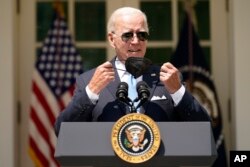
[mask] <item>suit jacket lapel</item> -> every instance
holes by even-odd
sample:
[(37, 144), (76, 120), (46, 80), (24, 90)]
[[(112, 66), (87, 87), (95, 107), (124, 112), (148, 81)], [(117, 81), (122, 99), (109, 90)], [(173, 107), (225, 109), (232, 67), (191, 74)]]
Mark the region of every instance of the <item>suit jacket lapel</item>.
[[(159, 71), (155, 69), (152, 68), (147, 71), (149, 72), (146, 72), (143, 76), (143, 81), (145, 81), (148, 85), (150, 89), (150, 96), (148, 100), (150, 101), (150, 100), (153, 96), (156, 86), (159, 81)], [(141, 112), (143, 113), (146, 113), (147, 112), (147, 108), (149, 103), (145, 103), (143, 106), (143, 110), (145, 110)]]
[(157, 71), (153, 70), (149, 70), (146, 74), (143, 75), (143, 81), (145, 81), (148, 85), (150, 88), (150, 95), (149, 99), (151, 99), (153, 95), (156, 85), (159, 81), (159, 75)]

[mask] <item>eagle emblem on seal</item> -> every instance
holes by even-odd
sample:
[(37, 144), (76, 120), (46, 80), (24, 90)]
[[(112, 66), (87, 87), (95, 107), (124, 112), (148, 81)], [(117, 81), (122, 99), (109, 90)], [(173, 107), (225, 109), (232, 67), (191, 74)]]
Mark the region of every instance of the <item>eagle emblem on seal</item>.
[(146, 129), (144, 127), (137, 125), (132, 125), (127, 128), (126, 128), (125, 132), (126, 134), (126, 138), (124, 140), (124, 144), (127, 148), (131, 148), (134, 152), (138, 152), (139, 150), (143, 150), (145, 145), (148, 143), (148, 139), (145, 139), (145, 135)]

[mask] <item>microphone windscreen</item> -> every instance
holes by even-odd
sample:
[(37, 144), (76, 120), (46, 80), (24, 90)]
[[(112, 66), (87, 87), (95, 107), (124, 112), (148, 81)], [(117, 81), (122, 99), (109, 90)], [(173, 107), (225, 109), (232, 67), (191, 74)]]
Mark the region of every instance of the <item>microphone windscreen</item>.
[(150, 94), (149, 87), (145, 81), (141, 81), (137, 83), (137, 90), (139, 97), (146, 96), (144, 95), (149, 96)]
[(117, 88), (116, 97), (120, 98), (121, 97), (126, 98), (128, 95), (128, 84), (125, 82), (120, 82)]

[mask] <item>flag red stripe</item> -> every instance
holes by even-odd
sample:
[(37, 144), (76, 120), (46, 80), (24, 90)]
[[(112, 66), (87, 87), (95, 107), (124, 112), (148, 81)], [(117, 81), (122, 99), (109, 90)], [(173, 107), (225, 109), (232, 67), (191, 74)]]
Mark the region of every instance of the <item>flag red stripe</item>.
[(53, 152), (53, 147), (50, 141), (50, 138), (48, 133), (38, 117), (36, 113), (36, 112), (32, 106), (31, 113), (31, 118), (32, 118), (35, 125), (36, 125), (39, 132), (43, 138), (44, 138), (50, 149), (50, 151), (53, 155), (54, 150)]
[[(66, 107), (65, 104), (65, 103), (61, 97), (58, 101), (58, 105), (60, 106), (60, 111), (61, 111)], [(67, 93), (72, 97), (74, 92), (75, 86), (73, 85), (71, 86), (70, 86), (66, 93)]]
[(68, 90), (71, 95), (72, 96), (73, 96), (75, 88), (75, 85), (73, 85), (68, 89), (70, 90)]
[(36, 126), (37, 126), (38, 131), (44, 139), (48, 146), (49, 146), (50, 150), (50, 155), (52, 160), (57, 164), (59, 163), (54, 159), (54, 146), (52, 144), (48, 133), (40, 120), (37, 115), (36, 112), (32, 106), (31, 113), (31, 118)]
[(40, 90), (35, 82), (33, 82), (33, 91), (36, 95), (41, 104), (46, 112), (46, 114), (48, 117), (52, 126), (54, 125), (55, 120), (55, 116), (54, 116), (52, 111), (43, 94)]
[(61, 98), (58, 102), (59, 107), (60, 105), (60, 110), (62, 111), (65, 107), (64, 103), (63, 102)]
[(44, 156), (38, 148), (36, 144), (32, 138), (30, 136), (29, 139), (30, 146), (36, 155), (37, 158), (44, 167), (48, 167), (49, 166), (49, 162)]

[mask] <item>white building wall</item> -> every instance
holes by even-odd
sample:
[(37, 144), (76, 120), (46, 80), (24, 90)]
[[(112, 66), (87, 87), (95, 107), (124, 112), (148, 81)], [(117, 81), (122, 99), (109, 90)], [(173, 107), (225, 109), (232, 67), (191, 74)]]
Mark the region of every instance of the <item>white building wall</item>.
[(250, 12), (249, 8), (250, 6), (250, 0), (230, 0), (230, 13), (229, 17), (230, 21), (230, 46), (231, 66), (230, 70), (231, 76), (231, 86), (232, 108), (232, 123), (234, 127), (232, 137), (234, 137), (234, 149), (239, 150), (250, 150), (250, 129), (249, 131), (250, 123), (250, 97), (249, 99), (250, 91), (250, 64), (249, 66), (250, 60), (250, 18), (249, 20)]
[(15, 2), (14, 0), (1, 0), (0, 9), (0, 70), (0, 167), (14, 167), (16, 161), (15, 157), (16, 153), (16, 147), (15, 141), (16, 133), (16, 100), (15, 83), (16, 79), (15, 70), (15, 45), (16, 21), (15, 23), (16, 18)]

